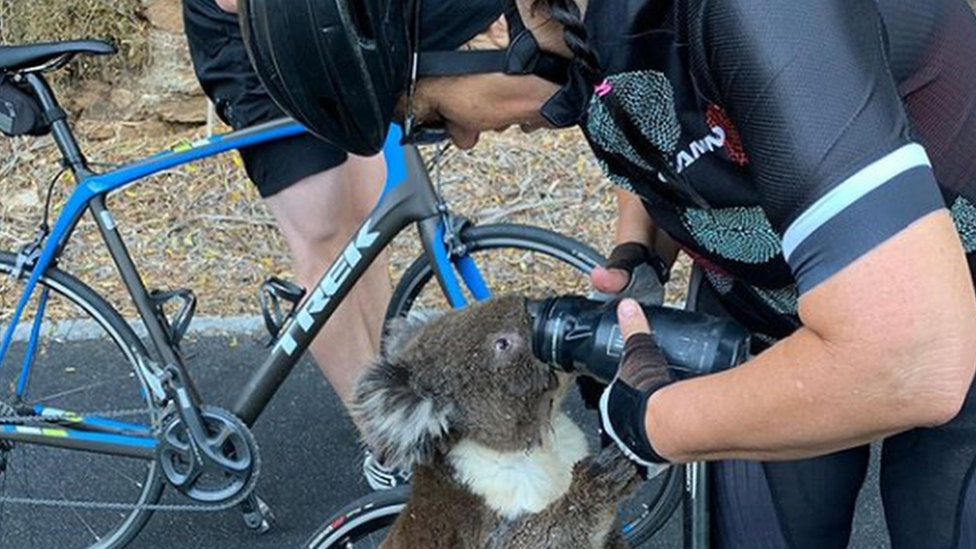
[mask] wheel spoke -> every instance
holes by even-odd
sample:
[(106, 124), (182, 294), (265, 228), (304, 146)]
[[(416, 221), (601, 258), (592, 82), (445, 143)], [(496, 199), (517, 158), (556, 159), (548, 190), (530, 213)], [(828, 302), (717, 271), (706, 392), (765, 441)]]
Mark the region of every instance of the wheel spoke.
[(106, 387), (111, 384), (116, 384), (123, 380), (134, 379), (136, 375), (129, 373), (111, 379), (90, 383), (89, 384), (38, 397), (33, 397), (26, 401), (28, 405), (45, 404), (84, 392), (89, 392), (95, 389)]
[[(138, 531), (150, 514), (136, 505), (157, 503), (162, 486), (153, 463), (126, 457), (21, 442), (15, 444), (7, 471), (0, 476), (0, 497), (17, 498), (17, 503), (0, 504), (0, 549), (88, 549), (122, 549)], [(149, 392), (139, 374), (139, 360), (150, 360), (141, 341), (111, 305), (77, 280), (52, 267), (41, 279), (40, 284), (50, 292), (46, 315), (58, 318), (58, 330), (43, 331), (25, 394), (17, 405), (30, 408), (40, 404), (65, 410), (82, 417), (106, 419), (132, 415), (148, 426), (160, 414), (145, 397)], [(12, 270), (15, 257), (0, 251), (0, 286), (4, 287), (2, 303), (11, 304), (6, 295), (20, 296), (25, 280), (12, 281), (6, 274)], [(5, 358), (5, 365), (22, 363), (28, 344), (18, 340)], [(16, 381), (20, 368), (4, 368), (0, 382), (5, 387)], [(71, 421), (24, 420), (25, 424), (38, 427), (64, 425), (71, 428)], [(84, 503), (132, 505), (123, 511), (109, 506), (84, 507)], [(10, 313), (7, 305), (0, 305), (0, 316)]]
[[(95, 542), (100, 541), (100, 537), (91, 525), (89, 524), (75, 507), (69, 507), (70, 511), (75, 517), (85, 528), (89, 533)], [(58, 491), (63, 501), (67, 501), (68, 497), (64, 492), (60, 485), (58, 485)]]

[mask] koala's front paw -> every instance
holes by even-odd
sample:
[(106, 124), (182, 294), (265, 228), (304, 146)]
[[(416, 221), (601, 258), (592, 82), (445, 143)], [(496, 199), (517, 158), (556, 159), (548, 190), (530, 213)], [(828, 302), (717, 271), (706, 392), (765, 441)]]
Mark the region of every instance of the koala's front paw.
[(631, 492), (641, 480), (637, 466), (630, 460), (615, 446), (611, 445), (601, 450), (598, 454), (587, 457), (576, 464), (573, 473), (573, 484), (579, 495), (594, 504), (614, 504)]

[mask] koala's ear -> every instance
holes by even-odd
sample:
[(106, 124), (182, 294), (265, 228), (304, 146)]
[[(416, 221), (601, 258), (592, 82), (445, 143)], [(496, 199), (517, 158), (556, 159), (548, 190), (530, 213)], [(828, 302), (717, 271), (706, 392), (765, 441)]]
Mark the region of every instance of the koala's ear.
[(352, 409), (354, 419), (363, 432), (364, 441), (371, 450), (381, 456), (385, 466), (409, 471), (415, 464), (429, 462), (446, 443), (453, 407), (447, 403), (440, 402), (431, 395), (420, 395), (410, 383), (413, 374), (405, 365), (384, 359), (370, 366), (357, 382)]
[(404, 317), (397, 317), (390, 320), (385, 327), (382, 345), (382, 355), (385, 360), (395, 360), (404, 350), (423, 326), (444, 314), (440, 311), (428, 310), (414, 310)]

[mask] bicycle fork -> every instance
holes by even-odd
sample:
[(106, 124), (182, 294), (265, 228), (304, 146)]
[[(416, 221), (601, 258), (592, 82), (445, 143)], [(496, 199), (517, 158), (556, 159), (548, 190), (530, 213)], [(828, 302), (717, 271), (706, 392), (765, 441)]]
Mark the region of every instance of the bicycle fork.
[(710, 489), (708, 479), (708, 465), (703, 462), (696, 462), (685, 465), (685, 495), (683, 502), (684, 523), (683, 528), (684, 549), (710, 549)]
[[(710, 549), (711, 541), (710, 493), (708, 464), (702, 462), (694, 462), (685, 466), (685, 496), (683, 500), (683, 543), (684, 549)], [(703, 283), (701, 270), (696, 267), (692, 271), (688, 287), (689, 289), (684, 309), (692, 311), (697, 310), (699, 286)]]

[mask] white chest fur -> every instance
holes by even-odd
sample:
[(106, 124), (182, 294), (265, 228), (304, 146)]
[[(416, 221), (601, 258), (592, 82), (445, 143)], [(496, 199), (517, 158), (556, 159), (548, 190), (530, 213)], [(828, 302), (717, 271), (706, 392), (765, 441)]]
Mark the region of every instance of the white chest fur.
[(566, 493), (571, 483), (573, 465), (589, 453), (583, 432), (562, 412), (553, 419), (553, 429), (545, 434), (543, 444), (529, 451), (500, 452), (468, 440), (461, 441), (450, 451), (448, 458), (454, 469), (457, 480), (465, 484), (476, 494), (482, 496), (491, 508), (509, 520), (523, 514), (540, 512), (551, 503)]

